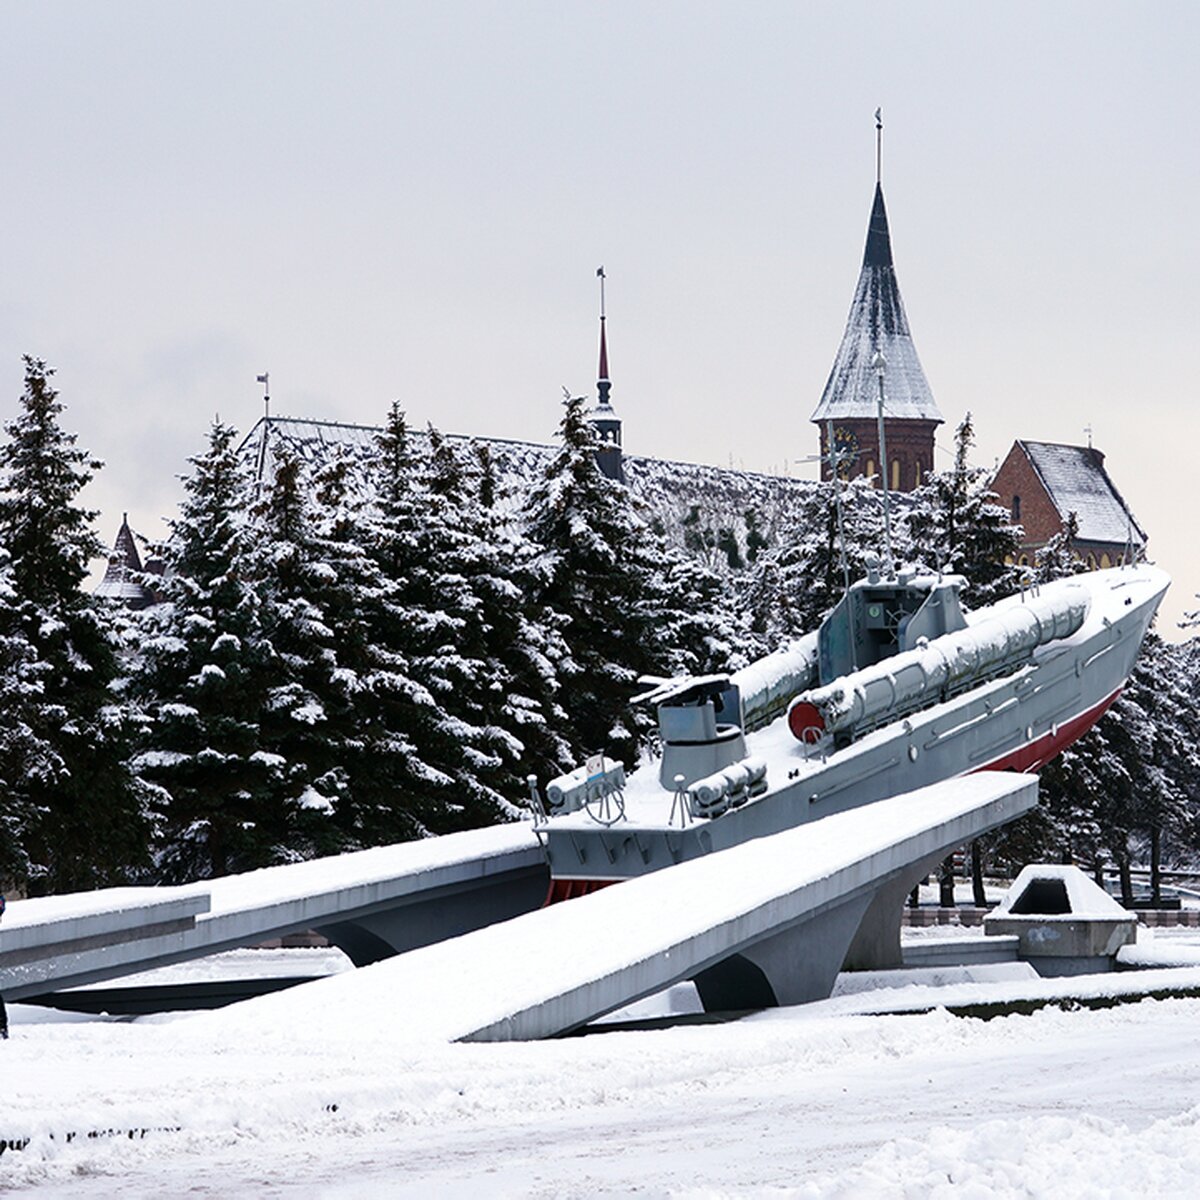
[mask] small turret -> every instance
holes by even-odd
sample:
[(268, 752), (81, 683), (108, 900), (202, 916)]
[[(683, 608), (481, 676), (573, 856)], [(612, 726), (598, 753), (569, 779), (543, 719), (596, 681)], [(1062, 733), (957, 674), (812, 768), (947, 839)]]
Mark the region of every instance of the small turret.
[(601, 444), (597, 451), (597, 463), (604, 475), (611, 479), (624, 483), (621, 421), (612, 409), (610, 400), (611, 384), (608, 365), (604, 284), (606, 278), (604, 268), (599, 267), (596, 274), (600, 280), (600, 337), (599, 364), (597, 388), (598, 404), (589, 415), (592, 425), (596, 429)]
[(132, 609), (137, 610), (147, 607), (155, 602), (154, 594), (140, 582), (139, 577), (144, 573), (134, 536), (128, 524), (127, 514), (123, 514), (123, 521), (115, 540), (104, 577), (95, 589), (94, 595), (115, 600)]

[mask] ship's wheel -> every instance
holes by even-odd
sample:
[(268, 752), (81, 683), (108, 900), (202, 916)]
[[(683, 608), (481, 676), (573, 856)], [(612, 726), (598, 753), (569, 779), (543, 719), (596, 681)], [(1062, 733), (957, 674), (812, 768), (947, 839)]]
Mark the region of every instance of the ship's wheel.
[(624, 793), (619, 789), (593, 791), (589, 787), (587, 797), (584, 803), (584, 810), (593, 821), (605, 827), (610, 826), (625, 818)]

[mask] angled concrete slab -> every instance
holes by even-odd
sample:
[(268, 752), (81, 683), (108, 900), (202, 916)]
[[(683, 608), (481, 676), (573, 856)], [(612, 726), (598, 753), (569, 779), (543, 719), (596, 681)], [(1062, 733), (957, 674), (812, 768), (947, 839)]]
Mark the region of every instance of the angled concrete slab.
[[(228, 1010), (220, 1018), (247, 1035), (257, 1022), (304, 1022), (336, 1008), (342, 1021), (378, 1024), (382, 1036), (490, 1041), (540, 1038), (571, 1030), (621, 1006), (739, 958), (748, 964), (751, 989), (764, 979), (771, 993), (767, 1003), (792, 1003), (828, 989), (853, 944), (873, 948), (880, 959), (898, 958), (901, 907), (913, 874), (964, 842), (1023, 814), (1037, 803), (1036, 776), (985, 773), (946, 782), (801, 826), (642, 877), (369, 967)], [(885, 891), (895, 895), (894, 915), (876, 900)]]

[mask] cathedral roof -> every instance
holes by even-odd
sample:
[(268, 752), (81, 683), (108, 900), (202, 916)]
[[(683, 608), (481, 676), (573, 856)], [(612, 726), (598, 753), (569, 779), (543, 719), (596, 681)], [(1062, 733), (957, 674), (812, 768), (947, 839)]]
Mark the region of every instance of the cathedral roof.
[[(622, 467), (628, 489), (645, 503), (651, 518), (660, 521), (672, 541), (683, 546), (690, 534), (702, 533), (709, 522), (715, 530), (729, 528), (747, 552), (748, 512), (753, 514), (762, 534), (770, 540), (779, 536), (783, 521), (815, 484), (806, 479), (680, 462), (622, 453)], [(380, 427), (274, 415), (260, 418), (241, 443), (239, 453), (259, 479), (270, 478), (283, 452), (315, 470), (342, 455), (363, 467), (376, 455)], [(559, 450), (558, 445), (444, 433), (446, 443), (464, 453), (474, 443), (488, 446), (501, 486), (498, 507), (510, 511), (517, 508)], [(370, 500), (369, 480), (362, 471), (352, 473), (351, 487), (361, 487), (360, 498)], [(424, 448), (429, 434), (415, 428), (408, 432), (415, 448)]]
[(843, 337), (820, 402), (811, 416), (812, 422), (877, 416), (878, 380), (871, 363), (876, 351), (881, 351), (887, 363), (884, 372), (885, 417), (942, 422), (943, 418), (933, 398), (913, 342), (894, 269), (886, 210), (881, 187), (877, 182), (861, 271)]
[(1024, 451), (1060, 516), (1064, 519), (1072, 512), (1076, 515), (1079, 541), (1122, 544), (1130, 541), (1136, 546), (1144, 545), (1145, 535), (1104, 467), (1104, 454), (1092, 447), (1037, 442), (1019, 439), (1017, 445)]

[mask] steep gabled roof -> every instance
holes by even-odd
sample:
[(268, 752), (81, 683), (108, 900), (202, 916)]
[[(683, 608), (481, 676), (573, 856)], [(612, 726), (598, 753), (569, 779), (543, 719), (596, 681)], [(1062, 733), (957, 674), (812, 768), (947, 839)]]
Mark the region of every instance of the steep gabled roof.
[(1065, 520), (1071, 511), (1077, 515), (1079, 541), (1124, 544), (1131, 538), (1135, 547), (1144, 545), (1146, 536), (1105, 469), (1103, 454), (1094, 448), (1019, 440), (1018, 444), (1027, 456), (1059, 514)]
[(812, 422), (877, 416), (878, 381), (871, 363), (877, 349), (888, 360), (884, 374), (885, 417), (943, 422), (926, 379), (912, 339), (894, 268), (886, 210), (881, 187), (877, 182), (861, 271), (843, 338), (820, 401), (811, 417)]

